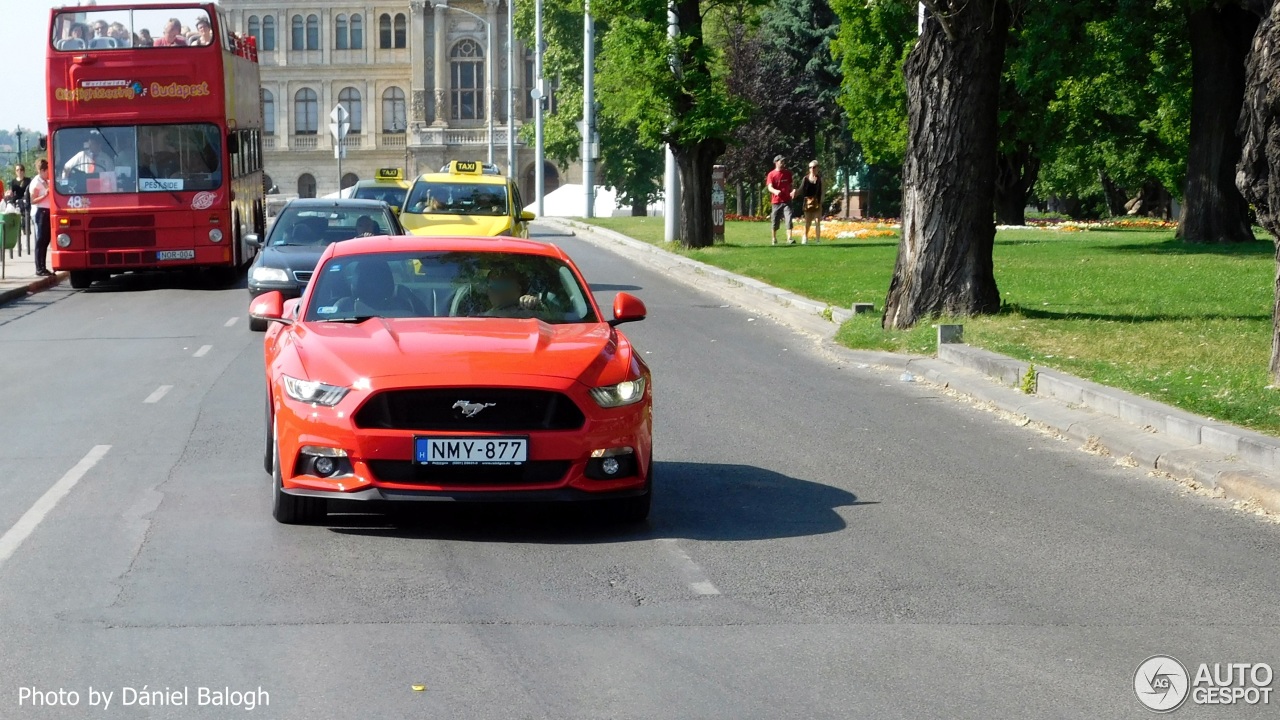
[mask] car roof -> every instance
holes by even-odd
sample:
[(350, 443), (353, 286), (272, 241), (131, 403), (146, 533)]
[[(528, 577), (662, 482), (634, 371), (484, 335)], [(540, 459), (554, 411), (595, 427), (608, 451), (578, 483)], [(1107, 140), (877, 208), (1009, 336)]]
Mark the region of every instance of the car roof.
[(353, 209), (381, 210), (386, 206), (381, 200), (354, 198), (298, 198), (290, 201), (283, 207), (288, 208), (330, 208)]
[(508, 181), (507, 177), (499, 175), (476, 175), (441, 173), (427, 173), (419, 176), (415, 182), (419, 181), (464, 184), (505, 185)]
[(408, 183), (404, 180), (400, 179), (384, 178), (375, 178), (371, 179), (363, 179), (356, 182), (354, 186), (358, 188), (387, 186), (400, 187), (407, 187)]
[(445, 236), (440, 237), (411, 235), (389, 236), (383, 235), (346, 240), (332, 245), (334, 257), (383, 252), (482, 252), (537, 255), (569, 260), (568, 256), (557, 246), (537, 241), (505, 236), (491, 237)]

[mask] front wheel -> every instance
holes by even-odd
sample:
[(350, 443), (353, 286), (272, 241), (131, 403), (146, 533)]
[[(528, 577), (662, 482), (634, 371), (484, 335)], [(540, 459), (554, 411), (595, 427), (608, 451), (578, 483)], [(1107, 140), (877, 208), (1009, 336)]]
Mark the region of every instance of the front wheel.
[(69, 272), (70, 280), (70, 284), (73, 289), (81, 290), (89, 288), (94, 279), (94, 275), (92, 271), (80, 270)]
[(650, 514), (653, 491), (653, 463), (651, 458), (646, 479), (645, 490), (643, 495), (618, 499), (609, 501), (609, 509), (612, 519), (622, 524), (635, 524), (645, 522)]
[(282, 475), (278, 442), (273, 431), (272, 466), (273, 500), (273, 517), (281, 524), (312, 524), (322, 519), (327, 514), (327, 501), (321, 498), (291, 496), (283, 492)]

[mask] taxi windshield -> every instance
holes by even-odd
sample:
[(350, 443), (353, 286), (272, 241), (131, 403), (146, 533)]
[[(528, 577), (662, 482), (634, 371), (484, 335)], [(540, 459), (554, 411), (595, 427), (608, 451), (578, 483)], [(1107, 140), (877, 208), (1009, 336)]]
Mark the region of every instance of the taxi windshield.
[(413, 187), (408, 196), (404, 211), (409, 213), (496, 216), (507, 215), (507, 194), (505, 185), (438, 181), (419, 181)]
[(317, 270), (304, 321), (358, 323), (373, 318), (497, 318), (536, 319), (551, 324), (599, 322), (584, 289), (569, 266), (557, 258), (516, 253), (460, 252), (375, 253), (335, 256)]
[(353, 193), (353, 197), (359, 199), (370, 199), (382, 201), (393, 207), (400, 207), (405, 199), (406, 192), (404, 188), (391, 185), (370, 185), (368, 186), (358, 186)]

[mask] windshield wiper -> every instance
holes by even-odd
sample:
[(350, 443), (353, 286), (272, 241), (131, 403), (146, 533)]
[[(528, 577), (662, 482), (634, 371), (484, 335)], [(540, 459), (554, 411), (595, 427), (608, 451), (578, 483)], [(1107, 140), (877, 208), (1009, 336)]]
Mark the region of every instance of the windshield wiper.
[(319, 322), (353, 324), (359, 324), (371, 319), (381, 317), (377, 315), (362, 315), (343, 318), (332, 318), (319, 320)]

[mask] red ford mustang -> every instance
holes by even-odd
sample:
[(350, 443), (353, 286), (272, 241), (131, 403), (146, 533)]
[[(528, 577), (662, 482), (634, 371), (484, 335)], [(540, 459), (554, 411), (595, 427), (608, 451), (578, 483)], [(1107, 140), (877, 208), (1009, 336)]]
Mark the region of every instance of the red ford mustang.
[(612, 320), (604, 320), (577, 268), (559, 248), (527, 240), (382, 236), (330, 244), (301, 299), (287, 301), (272, 291), (252, 301), (250, 315), (272, 322), (264, 342), (267, 395), (266, 467), (273, 477), (274, 517), (282, 523), (316, 522), (325, 516), (328, 500), (596, 500), (622, 520), (639, 521), (648, 516), (652, 491), (650, 370), (616, 325), (645, 318), (643, 302), (622, 292), (614, 298)]

